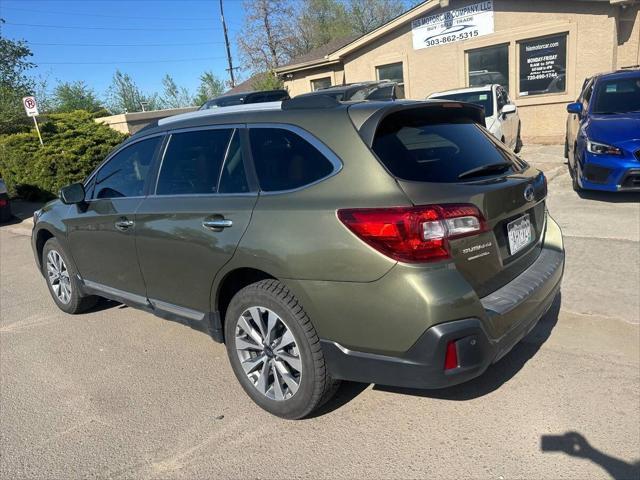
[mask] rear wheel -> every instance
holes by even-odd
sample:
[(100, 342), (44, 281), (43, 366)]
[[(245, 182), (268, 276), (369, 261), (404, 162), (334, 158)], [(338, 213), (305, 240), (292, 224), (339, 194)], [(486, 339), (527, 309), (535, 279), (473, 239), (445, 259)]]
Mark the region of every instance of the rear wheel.
[(321, 405), (333, 395), (339, 383), (331, 378), (327, 371), (319, 339), (309, 318), (298, 301), (286, 287), (276, 280), (264, 280), (245, 287), (234, 296), (227, 310), (225, 324), (226, 349), (234, 372), (245, 391), (255, 403), (272, 414), (289, 419), (298, 419), (306, 416)]
[(95, 305), (98, 297), (92, 296), (81, 296), (77, 274), (69, 261), (66, 253), (59, 242), (56, 238), (51, 238), (44, 245), (42, 257), (42, 267), (51, 296), (58, 307), (63, 311), (67, 313), (74, 314), (83, 312)]

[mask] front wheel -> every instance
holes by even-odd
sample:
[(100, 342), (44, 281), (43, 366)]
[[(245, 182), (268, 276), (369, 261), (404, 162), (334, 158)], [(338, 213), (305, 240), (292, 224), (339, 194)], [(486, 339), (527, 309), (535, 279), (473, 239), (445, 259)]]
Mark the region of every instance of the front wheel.
[(58, 307), (64, 312), (74, 314), (83, 312), (95, 305), (98, 297), (90, 296), (81, 296), (78, 278), (75, 271), (59, 241), (55, 238), (50, 238), (44, 245), (42, 256), (42, 267), (51, 296)]
[(225, 318), (225, 334), (227, 353), (234, 372), (244, 390), (255, 403), (272, 414), (288, 419), (298, 419), (306, 416), (321, 405), (333, 395), (339, 383), (331, 378), (326, 367), (318, 336), (309, 318), (298, 301), (286, 287), (276, 280), (264, 280), (245, 287), (234, 296), (227, 310)]

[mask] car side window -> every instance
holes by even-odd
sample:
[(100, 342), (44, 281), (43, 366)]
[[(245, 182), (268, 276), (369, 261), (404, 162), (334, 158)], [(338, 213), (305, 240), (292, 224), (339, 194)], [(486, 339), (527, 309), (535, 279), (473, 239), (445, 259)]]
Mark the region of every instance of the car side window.
[(585, 106), (589, 104), (593, 91), (593, 82), (591, 82), (587, 87), (583, 95), (583, 102)]
[(508, 102), (507, 103), (505, 92), (503, 88), (499, 87), (496, 90), (498, 111), (500, 111)]
[(221, 173), (218, 192), (221, 193), (244, 193), (249, 192), (249, 187), (247, 180), (239, 132), (237, 129), (233, 135), (231, 140)]
[(156, 151), (162, 140), (161, 136), (142, 140), (124, 148), (113, 156), (96, 174), (93, 189), (92, 199), (132, 197), (144, 195), (144, 185), (147, 177)]
[(306, 140), (290, 130), (279, 128), (251, 128), (250, 133), (251, 152), (260, 184), (260, 188), (264, 191), (279, 191), (295, 189), (310, 184), (327, 176), (333, 172), (333, 164), (317, 149)]
[(195, 131), (176, 133), (171, 135), (163, 158), (156, 189), (156, 195), (212, 194), (217, 192), (218, 180), (223, 161), (234, 129), (206, 129)]

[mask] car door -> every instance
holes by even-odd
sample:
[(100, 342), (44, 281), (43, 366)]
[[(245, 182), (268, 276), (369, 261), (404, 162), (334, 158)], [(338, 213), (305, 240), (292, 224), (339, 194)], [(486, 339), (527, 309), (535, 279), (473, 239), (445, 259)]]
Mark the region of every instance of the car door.
[(508, 102), (505, 90), (501, 86), (497, 86), (495, 91), (497, 106), (497, 120), (502, 124), (502, 133), (504, 137), (504, 144), (511, 148), (515, 143), (515, 136), (513, 132), (513, 120), (512, 122), (513, 115), (501, 113), (503, 108)]
[(125, 301), (144, 302), (145, 286), (138, 264), (135, 245), (135, 213), (144, 197), (153, 161), (163, 141), (163, 135), (156, 135), (128, 144), (113, 154), (86, 183), (86, 201), (82, 204), (70, 206), (69, 216), (65, 221), (67, 225), (67, 238), (74, 261), (87, 287), (112, 298), (120, 298)]
[(171, 131), (162, 157), (154, 191), (141, 203), (136, 216), (136, 244), (140, 265), (146, 285), (148, 299), (156, 310), (171, 313), (190, 320), (203, 321), (211, 310), (210, 297), (213, 279), (222, 266), (231, 259), (239, 242), (247, 227), (257, 198), (257, 189), (250, 186), (245, 163), (246, 157), (241, 139), (243, 129), (241, 125), (220, 126)]

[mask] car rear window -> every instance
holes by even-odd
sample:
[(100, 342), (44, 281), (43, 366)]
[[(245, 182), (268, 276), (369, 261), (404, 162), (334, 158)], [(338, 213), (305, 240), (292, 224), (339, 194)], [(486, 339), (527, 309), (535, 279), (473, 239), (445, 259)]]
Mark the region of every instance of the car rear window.
[(472, 175), (474, 180), (522, 170), (524, 164), (514, 155), (497, 143), (485, 129), (471, 120), (441, 108), (437, 108), (408, 110), (393, 113), (384, 118), (378, 127), (373, 143), (372, 149), (391, 174), (403, 180), (442, 183), (453, 183), (462, 181), (459, 176), (472, 170), (488, 165), (508, 163), (508, 168), (498, 172), (494, 170), (481, 175)]
[(488, 117), (493, 115), (493, 95), (492, 91), (482, 91), (478, 92), (463, 92), (452, 94), (439, 95), (432, 97), (435, 98), (453, 100), (471, 103), (483, 107), (486, 116)]

